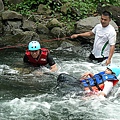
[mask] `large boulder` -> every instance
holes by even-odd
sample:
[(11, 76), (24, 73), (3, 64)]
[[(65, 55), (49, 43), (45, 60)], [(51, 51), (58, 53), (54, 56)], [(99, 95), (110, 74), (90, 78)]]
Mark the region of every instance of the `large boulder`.
[(39, 42), (40, 39), (38, 34), (32, 31), (25, 31), (25, 32), (19, 29), (16, 29), (16, 32), (15, 30), (11, 33), (13, 34), (7, 34), (1, 39), (0, 40), (0, 45), (3, 45), (3, 42), (2, 42), (4, 38), (4, 45), (11, 45), (22, 44), (26, 44), (31, 41), (34, 40), (38, 40)]
[(42, 4), (41, 3), (38, 7), (37, 13), (44, 15), (52, 13), (51, 12), (51, 10), (44, 5)]
[(4, 33), (3, 32), (3, 25), (1, 21), (0, 22), (0, 34)]
[(0, 0), (0, 12), (4, 11), (4, 5), (2, 0)]
[[(66, 33), (65, 33), (65, 31), (63, 31), (60, 27), (55, 27), (51, 31), (51, 35), (56, 38), (61, 38), (61, 37), (64, 37)], [(65, 34), (64, 34), (65, 33)]]
[(48, 22), (47, 25), (48, 28), (51, 29), (55, 27), (62, 27), (62, 23), (61, 23), (55, 18), (54, 18)]
[(10, 20), (3, 22), (6, 24), (3, 25), (4, 35), (7, 34), (11, 34), (14, 29), (20, 29), (22, 24), (21, 21), (8, 21)]
[[(90, 17), (83, 19), (80, 20), (76, 22), (75, 28), (75, 32), (77, 33), (86, 32), (92, 30), (96, 24), (97, 25), (99, 22), (100, 24), (100, 16), (95, 16), (97, 17)], [(118, 27), (116, 23), (112, 20), (111, 20), (110, 24), (114, 27), (117, 32), (118, 32)]]
[(25, 30), (28, 31), (36, 31), (36, 27), (37, 27), (35, 22), (30, 20), (23, 20), (23, 23), (22, 28), (25, 32)]
[(22, 22), (23, 18), (22, 15), (14, 11), (6, 10), (8, 11), (3, 11), (1, 14), (1, 20), (3, 24), (3, 28), (1, 28), (5, 31), (3, 33), (4, 35), (8, 34), (12, 34), (12, 31), (15, 29), (20, 29), (22, 26)]
[(49, 34), (49, 30), (44, 24), (40, 23), (39, 23), (37, 27), (37, 32), (40, 34)]
[(0, 15), (0, 34), (4, 33), (3, 32), (3, 26), (1, 14)]
[(5, 20), (22, 20), (23, 19), (22, 15), (14, 11), (7, 10), (7, 11), (2, 12), (2, 19)]

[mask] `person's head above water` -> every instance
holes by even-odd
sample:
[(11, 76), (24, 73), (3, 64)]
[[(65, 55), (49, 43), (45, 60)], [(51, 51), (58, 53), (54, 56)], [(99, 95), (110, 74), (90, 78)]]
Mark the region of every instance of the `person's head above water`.
[(106, 74), (115, 74), (117, 78), (120, 74), (120, 67), (113, 65), (108, 65), (106, 70), (105, 71)]
[(40, 51), (41, 47), (39, 42), (37, 41), (31, 41), (28, 46), (28, 50), (30, 51), (31, 56), (35, 59), (37, 59), (39, 57), (40, 53)]
[(35, 51), (41, 49), (40, 43), (37, 41), (31, 41), (28, 46), (29, 51)]

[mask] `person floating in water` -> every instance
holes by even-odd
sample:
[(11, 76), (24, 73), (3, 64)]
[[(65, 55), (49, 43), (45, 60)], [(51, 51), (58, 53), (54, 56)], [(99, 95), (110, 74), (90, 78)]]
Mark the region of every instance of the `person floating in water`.
[(46, 66), (48, 63), (50, 67), (50, 71), (53, 72), (57, 71), (57, 66), (54, 60), (50, 54), (49, 50), (45, 48), (41, 48), (41, 46), (39, 42), (37, 41), (31, 41), (28, 45), (28, 49), (26, 51), (23, 59), (24, 63), (27, 63), (35, 67)]
[(84, 87), (85, 91), (89, 92), (88, 93), (92, 91), (93, 93), (97, 93), (99, 95), (106, 97), (111, 91), (114, 85), (115, 86), (118, 82), (119, 81), (117, 77), (119, 76), (120, 72), (120, 68), (113, 65), (109, 65), (105, 71), (99, 73), (94, 75), (95, 74), (89, 73), (91, 72), (84, 73), (80, 80), (82, 83)]
[(87, 96), (96, 95), (100, 96), (107, 97), (110, 92), (111, 92), (113, 87), (117, 84), (119, 80), (118, 81), (118, 77), (120, 74), (120, 67), (118, 67), (114, 65), (108, 65), (105, 71), (95, 74), (95, 75), (90, 72), (88, 72), (84, 73), (80, 79), (78, 79), (70, 75), (63, 73), (60, 74), (57, 79), (58, 84), (62, 82), (62, 83), (64, 82), (68, 84), (71, 83), (71, 85), (78, 86), (79, 83), (79, 87), (83, 89), (82, 90), (84, 89)]

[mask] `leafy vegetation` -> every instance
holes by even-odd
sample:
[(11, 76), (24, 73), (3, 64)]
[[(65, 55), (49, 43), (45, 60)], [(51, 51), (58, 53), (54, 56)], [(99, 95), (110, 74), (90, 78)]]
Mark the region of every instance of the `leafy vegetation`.
[[(8, 7), (8, 9), (13, 10), (22, 14), (22, 15), (26, 15), (27, 16), (31, 15), (32, 12), (37, 12), (37, 11), (39, 4), (43, 4), (47, 7), (45, 8), (50, 8), (52, 11), (51, 16), (55, 17), (53, 16), (57, 15), (55, 13), (61, 14), (59, 15), (61, 16), (59, 20), (70, 25), (71, 27), (71, 23), (73, 26), (73, 22), (75, 19), (75, 21), (86, 17), (92, 15), (96, 13), (97, 8), (98, 4), (101, 4), (102, 6), (111, 5), (120, 6), (120, 0), (25, 0), (22, 2), (16, 5), (10, 4), (9, 3), (7, 0), (3, 0), (5, 1), (4, 5)], [(61, 13), (61, 8), (64, 4), (68, 3), (69, 3), (66, 9), (67, 10), (67, 14), (64, 14), (62, 11)]]
[(120, 0), (25, 0), (22, 2), (16, 5), (10, 4), (9, 3), (7, 0), (5, 0), (5, 5), (8, 6), (8, 9), (16, 11), (24, 15), (28, 15), (32, 13), (30, 12), (36, 12), (39, 4), (43, 4), (47, 6), (45, 7), (51, 8), (52, 12), (57, 12), (61, 13), (61, 11), (60, 10), (62, 5), (66, 3), (70, 3), (70, 4), (67, 9), (68, 9), (68, 11), (67, 15), (72, 18), (73, 18), (72, 11), (73, 13), (73, 8), (75, 12), (76, 10), (76, 15), (73, 17), (77, 17), (74, 19), (78, 19), (83, 18), (87, 16), (96, 12), (97, 5), (100, 3), (104, 6), (107, 5), (111, 5), (109, 4), (113, 5), (120, 6)]

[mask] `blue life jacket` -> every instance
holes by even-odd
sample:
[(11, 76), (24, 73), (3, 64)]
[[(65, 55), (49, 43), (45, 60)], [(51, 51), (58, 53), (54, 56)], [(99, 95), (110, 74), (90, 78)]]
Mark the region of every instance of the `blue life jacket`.
[(98, 87), (98, 85), (103, 83), (108, 80), (110, 81), (111, 79), (112, 81), (117, 80), (117, 77), (113, 74), (105, 74), (105, 72), (101, 72), (99, 73), (94, 75), (94, 76), (87, 79), (82, 80), (82, 82), (84, 86), (84, 87), (88, 87), (92, 86), (90, 87), (94, 86)]

